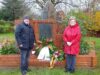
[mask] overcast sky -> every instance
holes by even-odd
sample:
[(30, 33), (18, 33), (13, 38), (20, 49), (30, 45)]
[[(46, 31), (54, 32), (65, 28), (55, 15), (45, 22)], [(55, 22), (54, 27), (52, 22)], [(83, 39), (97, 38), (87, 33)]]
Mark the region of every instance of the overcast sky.
[(0, 0), (0, 9), (2, 5), (1, 2), (3, 0)]

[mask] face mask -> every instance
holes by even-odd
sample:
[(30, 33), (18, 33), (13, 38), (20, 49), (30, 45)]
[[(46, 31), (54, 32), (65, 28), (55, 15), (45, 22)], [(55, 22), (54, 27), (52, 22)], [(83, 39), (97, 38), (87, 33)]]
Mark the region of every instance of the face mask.
[(25, 19), (24, 22), (24, 23), (29, 25), (30, 21), (29, 23), (29, 19)]
[(74, 20), (70, 20), (70, 25), (72, 26), (76, 25), (76, 21)]

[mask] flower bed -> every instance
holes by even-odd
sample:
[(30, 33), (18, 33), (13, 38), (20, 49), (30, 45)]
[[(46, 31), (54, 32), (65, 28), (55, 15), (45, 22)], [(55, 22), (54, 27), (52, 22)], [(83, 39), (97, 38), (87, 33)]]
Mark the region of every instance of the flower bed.
[(0, 41), (0, 55), (4, 55), (7, 54), (5, 55), (12, 54), (18, 54), (18, 49), (15, 44), (15, 40), (9, 39), (11, 38), (5, 38), (7, 39), (2, 39), (4, 40)]
[[(96, 63), (97, 63), (96, 59), (96, 55), (94, 50), (92, 51), (87, 55), (78, 55), (77, 57), (77, 61), (76, 66), (79, 67), (84, 67), (86, 68), (89, 67), (87, 68), (92, 67), (96, 67)], [(20, 55), (0, 55), (0, 67), (19, 67), (20, 63)], [(31, 54), (30, 61), (30, 66), (35, 67), (49, 67), (49, 62), (47, 61), (40, 61), (36, 59), (36, 56), (32, 55)], [(65, 65), (65, 61), (60, 61), (56, 63), (55, 66), (56, 67), (64, 67)]]

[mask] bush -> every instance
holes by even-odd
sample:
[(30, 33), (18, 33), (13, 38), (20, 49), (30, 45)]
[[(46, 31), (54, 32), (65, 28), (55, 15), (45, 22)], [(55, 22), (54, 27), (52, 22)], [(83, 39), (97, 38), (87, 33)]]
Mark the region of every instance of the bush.
[(90, 45), (85, 41), (83, 40), (81, 40), (80, 49), (81, 47), (80, 53), (81, 55), (86, 54), (90, 53), (89, 52)]
[(13, 31), (13, 23), (8, 21), (0, 20), (0, 33), (8, 33)]
[(92, 24), (86, 23), (86, 28), (89, 30), (97, 32), (100, 31), (100, 11), (95, 11), (97, 12), (93, 13), (89, 16), (91, 21), (90, 23)]
[(18, 50), (15, 46), (15, 44), (11, 44), (9, 45), (3, 46), (1, 50), (0, 48), (0, 53), (1, 55), (10, 54), (17, 54), (18, 52)]
[(10, 39), (6, 39), (2, 40), (2, 42), (0, 44), (0, 53), (1, 55), (8, 54), (17, 54), (18, 53), (18, 49), (16, 48), (15, 41)]

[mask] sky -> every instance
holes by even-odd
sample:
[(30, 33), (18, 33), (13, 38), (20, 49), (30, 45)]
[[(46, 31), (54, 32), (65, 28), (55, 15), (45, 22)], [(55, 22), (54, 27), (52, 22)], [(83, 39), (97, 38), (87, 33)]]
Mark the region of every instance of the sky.
[(1, 2), (3, 0), (0, 0), (0, 9), (2, 5)]

